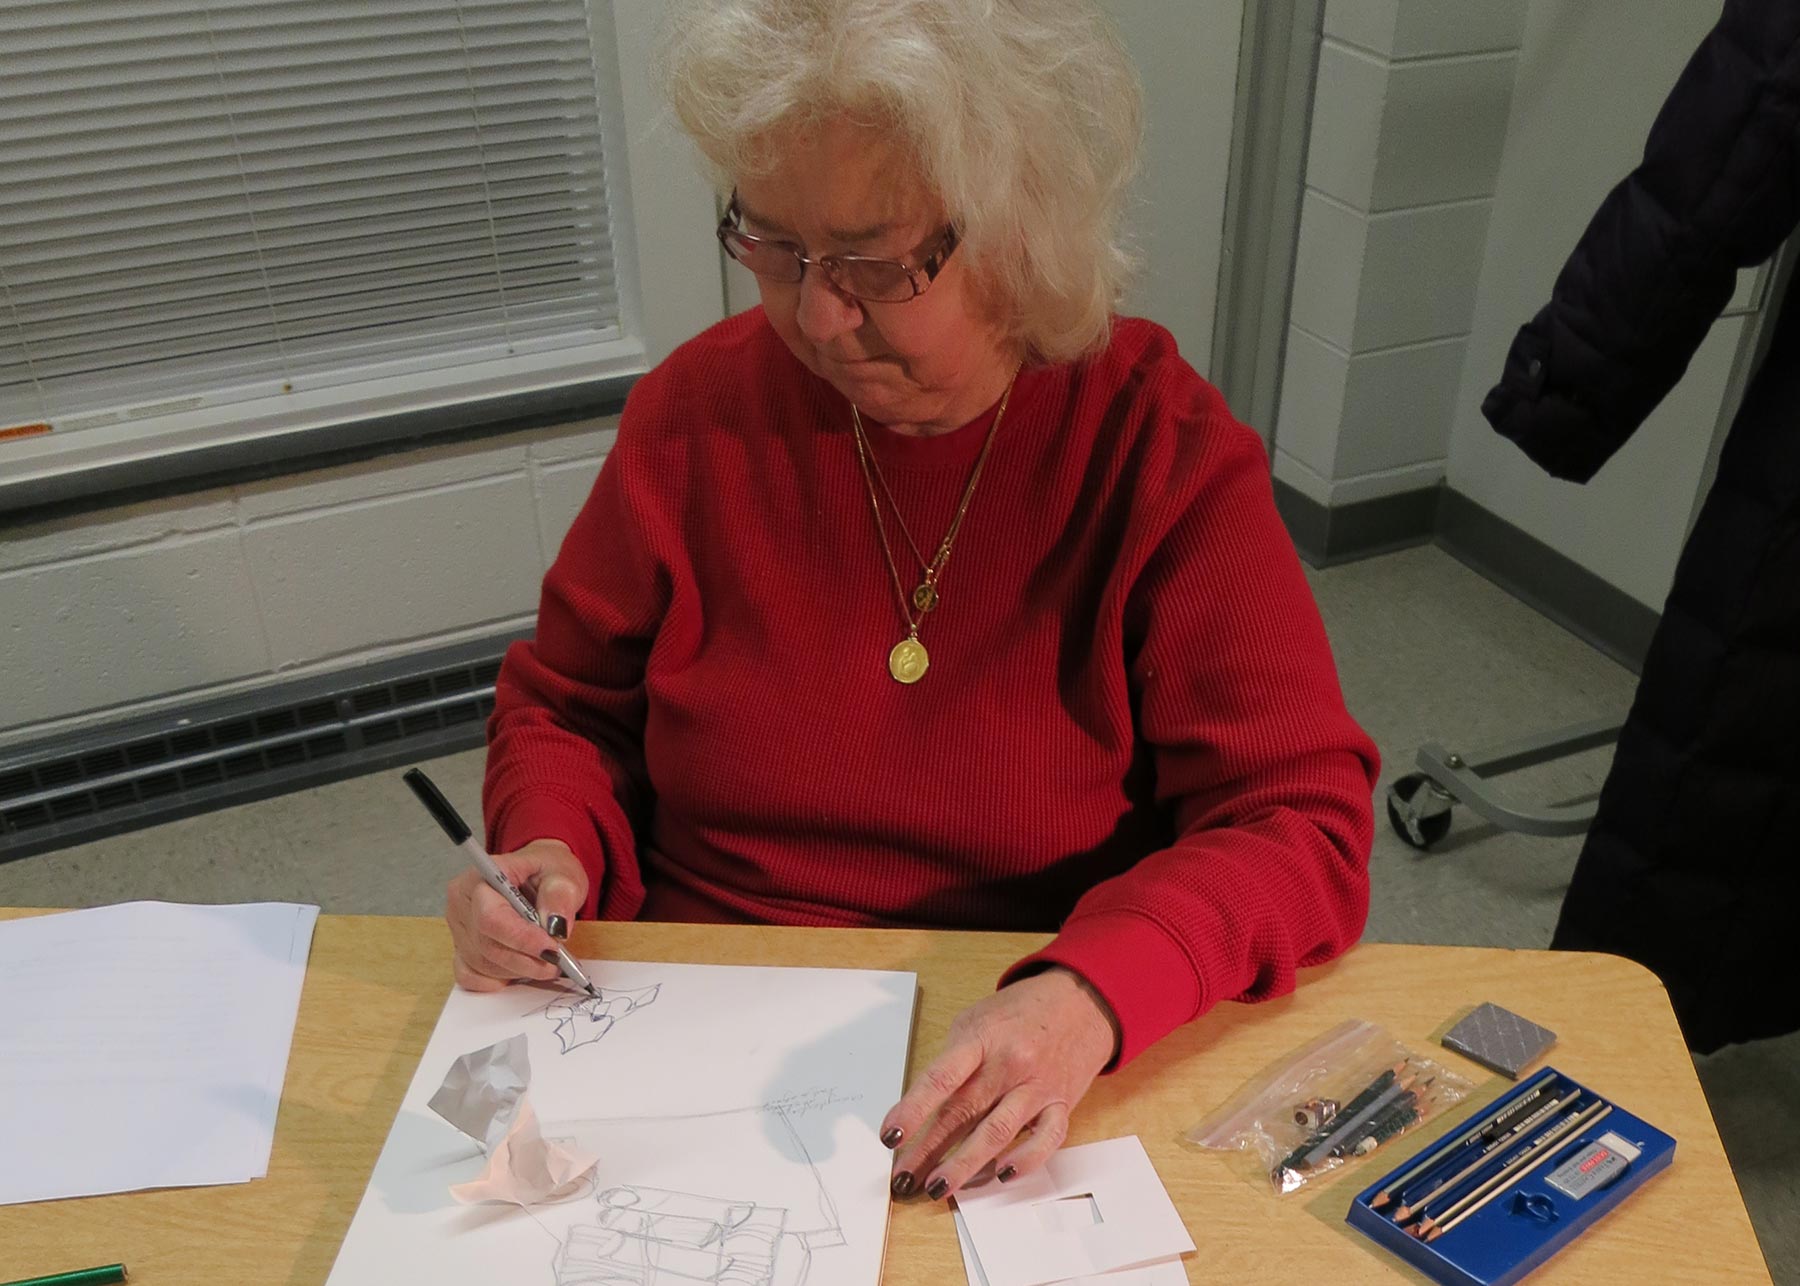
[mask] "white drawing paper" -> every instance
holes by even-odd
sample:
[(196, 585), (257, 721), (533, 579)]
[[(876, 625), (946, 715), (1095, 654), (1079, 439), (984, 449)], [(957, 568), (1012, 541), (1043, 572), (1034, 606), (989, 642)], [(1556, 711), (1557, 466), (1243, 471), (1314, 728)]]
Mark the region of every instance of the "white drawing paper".
[(1144, 1267), (1194, 1249), (1194, 1244), (1136, 1135), (1059, 1150), (1040, 1170), (1003, 1185), (995, 1183), (957, 1195), (958, 1215), (973, 1253), (983, 1286), (1041, 1286), (1090, 1278), (1109, 1286), (1121, 1280), (1112, 1275), (1122, 1269)]
[[(885, 1242), (891, 1155), (876, 1137), (881, 1119), (900, 1095), (917, 981), (911, 973), (583, 961), (601, 997), (585, 999), (561, 986), (516, 986), (492, 993), (452, 992), (418, 1067), (330, 1276), (330, 1286), (390, 1286), (395, 1281), (543, 1286), (876, 1286)], [(529, 1048), (529, 1100), (543, 1138), (597, 1160), (592, 1173), (561, 1199), (521, 1206), (459, 1204), (449, 1193), (489, 1164), (480, 1144), (432, 1112), (427, 1104), (460, 1058), (521, 1035)]]
[[(1055, 1286), (1187, 1286), (1188, 1278), (1180, 1256), (1175, 1256), (1138, 1267), (1121, 1269), (1112, 1272), (1064, 1280)], [(959, 1208), (953, 1208), (953, 1218), (969, 1286), (990, 1286), (982, 1269)]]
[(0, 923), (0, 1205), (149, 1188), (239, 1183), (266, 1175), (317, 907), (281, 903), (211, 906), (136, 902)]

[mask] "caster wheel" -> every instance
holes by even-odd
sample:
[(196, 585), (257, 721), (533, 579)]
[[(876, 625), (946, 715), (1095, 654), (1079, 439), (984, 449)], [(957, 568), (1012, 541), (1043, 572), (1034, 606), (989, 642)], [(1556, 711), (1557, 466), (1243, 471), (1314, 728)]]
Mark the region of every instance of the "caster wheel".
[(1394, 832), (1406, 843), (1415, 849), (1426, 850), (1443, 838), (1451, 828), (1453, 797), (1424, 774), (1410, 774), (1391, 784), (1386, 801), (1388, 817)]

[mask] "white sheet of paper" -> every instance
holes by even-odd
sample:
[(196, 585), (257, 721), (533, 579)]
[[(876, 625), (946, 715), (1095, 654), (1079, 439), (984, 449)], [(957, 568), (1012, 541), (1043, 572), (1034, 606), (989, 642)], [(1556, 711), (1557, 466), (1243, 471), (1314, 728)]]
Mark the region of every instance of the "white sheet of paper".
[(1194, 1245), (1136, 1135), (1059, 1150), (1041, 1170), (1004, 1185), (990, 1184), (957, 1196), (958, 1210), (986, 1286), (1038, 1286), (1092, 1278), (1111, 1286), (1117, 1270), (1151, 1265), (1194, 1249)]
[[(1187, 1286), (1188, 1278), (1180, 1257), (1175, 1256), (1146, 1265), (1072, 1279), (1066, 1279), (1054, 1286)], [(953, 1218), (969, 1286), (990, 1286), (982, 1269), (959, 1208), (953, 1208)]]
[[(582, 961), (602, 995), (587, 1001), (560, 986), (516, 986), (485, 995), (453, 990), (423, 1055), (329, 1278), (330, 1286), (383, 1286), (414, 1280), (441, 1286), (585, 1286), (616, 1281), (671, 1286), (723, 1281), (735, 1286), (876, 1286), (886, 1238), (892, 1156), (876, 1137), (880, 1121), (901, 1093), (917, 981), (913, 973)], [(598, 1159), (592, 1178), (565, 1199), (523, 1207), (458, 1205), (449, 1188), (476, 1177), (487, 1163), (479, 1145), (430, 1111), (427, 1104), (459, 1056), (522, 1033), (529, 1043), (530, 1095), (543, 1137)]]
[(0, 922), (0, 1132), (6, 1162), (0, 1165), (0, 1205), (164, 1187), (246, 1182), (266, 1174), (317, 907), (281, 903), (211, 906), (140, 902)]

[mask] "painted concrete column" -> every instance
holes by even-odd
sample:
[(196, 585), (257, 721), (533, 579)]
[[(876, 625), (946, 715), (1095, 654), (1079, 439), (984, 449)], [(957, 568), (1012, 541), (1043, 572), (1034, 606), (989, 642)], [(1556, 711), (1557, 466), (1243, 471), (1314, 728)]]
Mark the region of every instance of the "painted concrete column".
[(1275, 477), (1315, 503), (1332, 508), (1434, 487), (1442, 480), (1509, 113), (1526, 0), (1327, 0), (1273, 463)]

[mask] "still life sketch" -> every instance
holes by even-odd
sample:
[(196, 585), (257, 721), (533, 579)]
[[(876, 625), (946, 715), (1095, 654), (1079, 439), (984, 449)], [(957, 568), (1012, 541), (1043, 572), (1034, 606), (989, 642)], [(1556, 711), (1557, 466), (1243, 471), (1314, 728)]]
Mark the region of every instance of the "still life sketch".
[(578, 1226), (563, 1245), (556, 1262), (556, 1286), (615, 1286), (626, 1283), (660, 1286), (665, 1282), (729, 1282), (752, 1286), (792, 1286), (805, 1282), (807, 1265), (790, 1254), (785, 1265), (781, 1254), (787, 1211), (684, 1194), (628, 1187), (611, 1189), (599, 1197), (602, 1213), (595, 1225)]
[(542, 1011), (550, 1018), (564, 1054), (601, 1039), (610, 1031), (614, 1024), (639, 1008), (653, 1003), (661, 989), (659, 984), (627, 991), (600, 987), (598, 997), (572, 994), (553, 1001)]
[(795, 1189), (800, 1206), (794, 1207), (721, 1194), (682, 1192), (642, 1185), (620, 1185), (597, 1192), (588, 1218), (573, 1225), (561, 1242), (554, 1261), (554, 1286), (684, 1286), (689, 1283), (719, 1283), (734, 1286), (806, 1286), (815, 1250), (847, 1245), (839, 1214), (798, 1133), (779, 1107), (767, 1105), (747, 1112), (771, 1114), (771, 1124), (790, 1132), (792, 1145), (810, 1175)]
[[(329, 1278), (330, 1286), (417, 1279), (449, 1284), (505, 1280), (529, 1286), (876, 1286), (886, 1235), (890, 1155), (876, 1137), (881, 1118), (901, 1092), (916, 986), (914, 974), (870, 971), (593, 962), (596, 998), (529, 986), (484, 995), (453, 991), (423, 1055)], [(508, 1150), (528, 1163), (508, 1175)]]

